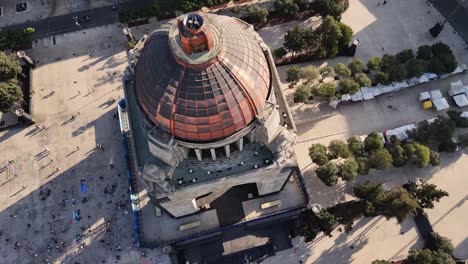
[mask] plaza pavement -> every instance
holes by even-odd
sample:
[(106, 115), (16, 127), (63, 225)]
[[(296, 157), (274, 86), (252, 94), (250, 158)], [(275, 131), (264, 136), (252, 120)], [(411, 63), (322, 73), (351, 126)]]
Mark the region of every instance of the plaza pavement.
[[(44, 129), (35, 126), (21, 127), (0, 132), (0, 167), (10, 164), (0, 175), (0, 251), (0, 263), (42, 263), (46, 261), (53, 263), (115, 263), (171, 263), (159, 250), (146, 250), (146, 256), (142, 256), (143, 251), (135, 248), (132, 216), (118, 123), (116, 116), (116, 103), (123, 95), (121, 78), (127, 63), (125, 48), (126, 41), (121, 29), (117, 24), (56, 36), (56, 45), (50, 38), (39, 40), (27, 54), (39, 64), (32, 74), (32, 113)], [(81, 210), (81, 219), (77, 224), (72, 220), (73, 210)], [(80, 192), (80, 181), (83, 177), (86, 181), (89, 189), (86, 193)], [(104, 151), (96, 150), (96, 144), (103, 144)], [(14, 250), (15, 241), (21, 246)], [(79, 244), (74, 240), (81, 234)], [(118, 242), (122, 251), (116, 251)]]
[[(355, 184), (367, 180), (384, 182), (385, 189), (400, 186), (408, 181), (419, 177), (449, 192), (450, 196), (444, 198), (432, 210), (426, 210), (435, 231), (451, 239), (455, 246), (454, 256), (461, 258), (468, 258), (468, 230), (463, 222), (467, 215), (466, 204), (468, 180), (465, 175), (468, 168), (468, 158), (466, 151), (452, 154), (442, 154), (442, 166), (435, 168), (418, 169), (411, 165), (400, 168), (394, 168), (384, 171), (372, 171), (369, 176), (359, 176), (355, 182), (347, 184), (339, 182), (335, 187), (326, 187), (316, 176), (314, 171), (315, 167), (308, 156), (308, 149), (311, 144), (318, 143), (328, 144), (333, 139), (346, 139), (354, 135), (364, 135), (374, 131), (382, 131), (403, 125), (420, 121), (445, 113), (432, 110), (423, 110), (417, 99), (419, 92), (440, 89), (454, 109), (468, 111), (467, 107), (461, 109), (455, 106), (447, 94), (449, 83), (460, 79), (468, 84), (468, 75), (463, 74), (421, 85), (393, 94), (391, 98), (386, 94), (369, 101), (358, 102), (343, 106), (336, 110), (329, 107), (327, 103), (296, 104), (292, 103), (292, 95), (293, 91), (284, 86), (298, 130), (298, 140), (296, 151), (299, 165), (304, 175), (306, 186), (311, 197), (310, 202), (327, 206), (353, 199), (352, 188)], [(418, 46), (443, 41), (451, 47), (459, 63), (468, 63), (468, 55), (465, 49), (465, 43), (449, 24), (435, 41), (427, 31), (436, 22), (442, 20), (441, 14), (422, 0), (412, 1), (394, 0), (383, 7), (370, 0), (350, 0), (350, 8), (344, 13), (342, 21), (353, 28), (355, 35), (362, 43), (359, 47), (355, 56), (365, 61), (372, 56), (381, 56), (386, 53), (393, 54), (407, 48), (415, 50)], [(305, 244), (299, 237), (294, 240), (294, 247), (266, 260), (264, 263), (282, 263), (290, 257), (309, 263), (369, 263), (376, 259), (398, 260), (404, 259), (410, 248), (420, 248), (423, 244), (419, 238), (412, 219), (407, 220), (401, 227), (393, 220), (380, 220), (369, 231), (364, 223), (371, 222), (376, 219), (362, 219), (357, 221), (351, 235), (347, 236), (335, 231), (333, 238), (317, 238), (314, 242)], [(281, 25), (270, 29), (261, 29), (270, 36), (264, 36), (265, 41), (273, 48), (277, 48), (284, 32), (292, 25)], [(313, 64), (317, 66), (334, 65), (339, 62), (347, 64), (353, 59), (345, 56), (330, 60), (296, 64), (302, 66)], [(366, 243), (352, 250), (349, 245), (355, 236), (360, 236)], [(289, 66), (277, 67), (283, 82)], [(402, 235), (399, 231), (400, 228), (406, 230)], [(389, 109), (387, 105), (392, 105), (394, 109)]]

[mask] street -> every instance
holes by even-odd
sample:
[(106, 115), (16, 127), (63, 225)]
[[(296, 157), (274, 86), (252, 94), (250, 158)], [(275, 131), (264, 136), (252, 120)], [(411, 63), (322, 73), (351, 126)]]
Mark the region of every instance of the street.
[[(3, 28), (6, 29), (12, 29), (34, 27), (35, 31), (32, 35), (32, 39), (35, 40), (52, 36), (76, 31), (84, 29), (98, 27), (104, 25), (112, 24), (118, 22), (118, 14), (120, 9), (127, 8), (131, 8), (136, 9), (146, 7), (152, 0), (135, 0), (115, 5), (116, 10), (112, 10), (112, 6), (107, 6), (99, 8), (57, 16), (33, 22), (18, 24)], [(80, 18), (84, 16), (90, 16), (91, 20), (87, 22), (76, 24), (74, 17)]]

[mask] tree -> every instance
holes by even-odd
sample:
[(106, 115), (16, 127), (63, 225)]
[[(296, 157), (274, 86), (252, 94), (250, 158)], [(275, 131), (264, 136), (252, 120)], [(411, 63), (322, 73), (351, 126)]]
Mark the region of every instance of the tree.
[(437, 188), (437, 186), (433, 184), (423, 183), (420, 187), (414, 182), (410, 182), (405, 187), (408, 191), (418, 202), (421, 208), (427, 208), (431, 209), (434, 208), (434, 202), (439, 202), (441, 198), (445, 197), (449, 195), (447, 192)]
[(377, 71), (375, 75), (375, 82), (376, 84), (389, 85), (391, 83), (388, 78), (388, 74), (380, 71)]
[(330, 77), (334, 77), (336, 74), (333, 67), (331, 66), (326, 66), (321, 68), (320, 69), (320, 73), (323, 78)]
[(268, 9), (260, 7), (257, 5), (249, 5), (245, 10), (245, 12), (242, 17), (245, 20), (250, 23), (264, 23), (267, 21), (268, 15)]
[(331, 214), (324, 210), (317, 214), (317, 223), (321, 231), (326, 235), (330, 237), (332, 237), (331, 233), (332, 233), (334, 229), (337, 224), (337, 222), (334, 216), (334, 215)]
[(430, 149), (427, 147), (418, 143), (411, 143), (414, 144), (415, 149), (414, 153), (415, 157), (415, 162), (418, 167), (421, 168), (427, 167), (430, 161)]
[(430, 123), (426, 121), (419, 122), (413, 130), (408, 132), (409, 137), (415, 141), (425, 144), (435, 144), (448, 141), (453, 138), (453, 134), (455, 130), (456, 126), (455, 122), (451, 119), (444, 116), (439, 116), (436, 120)]
[(318, 165), (323, 165), (329, 161), (327, 154), (327, 147), (322, 144), (316, 143), (318, 144), (312, 144), (310, 148), (309, 149), (309, 155), (312, 161)]
[(393, 166), (397, 167), (401, 167), (405, 165), (408, 159), (408, 158), (406, 155), (405, 151), (401, 145), (396, 145), (388, 148), (389, 151), (392, 156), (393, 162)]
[(382, 58), (381, 66), (381, 70), (386, 73), (387, 73), (389, 81), (392, 82), (399, 82), (405, 79), (407, 75), (405, 67), (403, 67), (395, 56), (385, 54)]
[(418, 60), (413, 58), (414, 59), (410, 59), (406, 65), (407, 77), (408, 78), (419, 77), (423, 75), (423, 68), (421, 64), (420, 64)]
[(322, 84), (315, 86), (316, 87), (312, 89), (312, 94), (316, 96), (328, 99), (332, 98), (335, 95), (336, 91), (336, 85), (332, 83), (322, 83)]
[(388, 218), (395, 217), (399, 223), (403, 222), (409, 214), (416, 213), (419, 207), (418, 203), (406, 190), (402, 188), (397, 189), (386, 192), (382, 199), (377, 202), (379, 210), (381, 214)]
[(353, 192), (355, 196), (362, 200), (368, 201), (374, 204), (375, 203), (382, 199), (385, 194), (385, 192), (383, 188), (382, 183), (373, 183), (369, 181), (364, 182), (366, 183), (360, 184), (356, 184), (353, 189)]
[(441, 75), (445, 73), (446, 71), (444, 64), (440, 59), (439, 57), (435, 57), (435, 56), (431, 58), (428, 65), (428, 71), (434, 73), (438, 75)]
[(284, 47), (294, 53), (301, 52), (304, 48), (306, 45), (305, 34), (306, 36), (306, 30), (305, 28), (298, 25), (295, 25), (291, 30), (287, 31), (286, 35), (284, 37)]
[(18, 84), (15, 79), (11, 79), (11, 80), (3, 82), (0, 82), (0, 112), (9, 112), (15, 103), (23, 99), (23, 94)]
[(309, 86), (305, 85), (300, 85), (296, 90), (293, 95), (293, 102), (296, 103), (304, 103), (308, 102), (311, 95), (311, 90)]
[(338, 168), (335, 163), (331, 162), (327, 162), (327, 163), (317, 169), (316, 172), (318, 177), (324, 184), (328, 186), (332, 186), (336, 184), (338, 180), (338, 175), (337, 177), (338, 169)]
[(357, 156), (356, 161), (358, 165), (358, 174), (363, 175), (367, 175), (369, 172), (368, 158), (366, 157), (358, 157)]
[(420, 59), (428, 61), (431, 59), (432, 55), (432, 50), (431, 46), (427, 45), (423, 45), (418, 48), (418, 49), (416, 57), (418, 59)]
[(441, 162), (439, 153), (436, 152), (431, 150), (430, 153), (430, 164), (434, 167), (439, 166)]
[(348, 146), (348, 147), (353, 154), (354, 155), (358, 157), (363, 155), (364, 153), (364, 146), (362, 141), (357, 137), (352, 137), (347, 140)]
[(295, 17), (299, 11), (299, 6), (292, 0), (275, 0), (273, 4), (274, 6), (275, 11), (279, 13), (281, 17), (291, 18)]
[(442, 251), (432, 251), (428, 249), (424, 249), (420, 250), (410, 250), (409, 253), (408, 259), (411, 264), (453, 264), (457, 263), (453, 260), (452, 256)]
[(439, 144), (438, 149), (439, 152), (454, 152), (457, 150), (458, 146), (458, 144), (452, 139), (449, 139), (445, 140)]
[(306, 225), (303, 225), (300, 231), (300, 235), (304, 237), (304, 241), (307, 243), (312, 241), (317, 237), (318, 233), (313, 230), (310, 225), (304, 224)]
[(358, 163), (352, 158), (346, 160), (338, 166), (339, 171), (338, 172), (338, 176), (342, 179), (349, 182), (349, 181), (353, 181), (357, 175), (358, 167)]
[(324, 18), (322, 24), (317, 28), (316, 33), (320, 36), (321, 40), (321, 46), (326, 52), (326, 57), (334, 58), (342, 48), (346, 47), (352, 37), (352, 29), (336, 20), (332, 16), (328, 16)]
[(335, 159), (339, 157), (343, 158), (347, 158), (351, 157), (352, 154), (348, 147), (348, 146), (344, 141), (340, 140), (332, 140), (329, 145), (328, 148), (329, 158), (331, 159)]
[(15, 103), (23, 99), (23, 94), (18, 84), (17, 75), (21, 73), (22, 70), (21, 67), (13, 54), (7, 56), (4, 52), (0, 52), (0, 112), (9, 112)]
[(351, 71), (347, 66), (342, 63), (338, 63), (335, 67), (335, 71), (338, 75), (339, 77), (343, 78), (347, 78), (351, 77)]
[(453, 244), (452, 243), (448, 238), (441, 236), (437, 233), (435, 232), (431, 232), (428, 239), (427, 238), (425, 247), (426, 248), (432, 251), (441, 251), (446, 253), (450, 255), (452, 255), (454, 248)]
[(379, 57), (373, 57), (369, 59), (367, 64), (367, 68), (370, 70), (380, 70), (380, 68), (381, 58)]
[(395, 56), (399, 62), (403, 64), (410, 60), (414, 58), (414, 54), (413, 50), (409, 49), (406, 49), (396, 54)]
[(0, 50), (10, 49), (12, 50), (16, 50), (21, 47), (30, 45), (32, 41), (31, 36), (32, 35), (21, 28), (19, 29), (8, 29), (0, 31)]
[(456, 60), (454, 55), (449, 46), (441, 42), (437, 42), (431, 46), (433, 56), (429, 62), (428, 69), (432, 72), (439, 74), (450, 73), (454, 71), (458, 64)]
[(308, 82), (310, 82), (317, 79), (320, 75), (319, 71), (316, 67), (312, 65), (308, 65), (300, 69), (300, 71), (299, 76), (302, 78), (307, 79)]
[(319, 13), (322, 17), (332, 16), (336, 19), (340, 19), (342, 14), (349, 6), (349, 0), (318, 0), (313, 2), (313, 9)]
[(22, 72), (22, 69), (19, 63), (14, 54), (7, 55), (6, 53), (2, 52), (0, 52), (0, 81), (4, 81), (12, 79), (16, 79), (18, 74)]
[(387, 169), (392, 165), (393, 161), (393, 159), (390, 153), (385, 149), (379, 149), (372, 152), (369, 158), (369, 166), (376, 169), (381, 170)]
[(371, 81), (365, 73), (357, 73), (356, 75), (355, 73), (354, 80), (362, 87), (370, 87), (371, 85)]
[(360, 90), (360, 86), (358, 83), (351, 79), (344, 79), (340, 81), (340, 83), (342, 87), (341, 92), (341, 94), (353, 94), (359, 91)]
[(275, 49), (273, 52), (275, 58), (277, 59), (281, 59), (287, 54), (287, 50), (283, 47), (282, 47)]
[(362, 60), (358, 59), (359, 58), (354, 58), (348, 66), (348, 67), (351, 71), (353, 76), (359, 73), (362, 73), (365, 69), (365, 65)]
[(300, 68), (296, 66), (291, 66), (293, 67), (288, 68), (287, 73), (286, 81), (289, 82), (297, 82), (300, 78)]
[(364, 141), (364, 145), (365, 149), (367, 152), (371, 152), (377, 150), (383, 149), (384, 145), (383, 138), (380, 134), (376, 132), (373, 132), (367, 136)]

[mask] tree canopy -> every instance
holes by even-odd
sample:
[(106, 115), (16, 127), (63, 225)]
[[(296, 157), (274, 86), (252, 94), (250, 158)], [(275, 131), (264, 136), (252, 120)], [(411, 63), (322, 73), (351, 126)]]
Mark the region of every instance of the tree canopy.
[(316, 144), (312, 144), (309, 148), (309, 155), (312, 161), (318, 165), (323, 165), (329, 161), (327, 154), (327, 147), (322, 144), (318, 143)]
[(328, 151), (330, 159), (335, 159), (339, 157), (343, 158), (347, 158), (351, 157), (352, 154), (348, 147), (348, 146), (344, 141), (340, 140), (333, 140), (329, 143), (328, 150)]
[(365, 65), (363, 61), (357, 58), (354, 58), (350, 63), (348, 66), (348, 67), (351, 71), (352, 75), (356, 75), (356, 74), (364, 72), (365, 68)]
[(338, 172), (338, 176), (342, 179), (346, 181), (352, 181), (356, 178), (358, 169), (358, 163), (352, 158), (348, 158), (350, 159), (347, 159), (342, 163), (338, 166), (339, 171)]
[(336, 184), (338, 180), (338, 168), (335, 163), (329, 161), (325, 164), (324, 165), (317, 168), (316, 172), (318, 177), (324, 184), (328, 186), (332, 186)]
[(353, 94), (359, 91), (360, 89), (360, 84), (355, 81), (351, 79), (344, 79), (340, 81), (340, 85), (342, 86), (341, 93), (344, 94)]
[(335, 67), (335, 71), (338, 75), (339, 76), (343, 78), (347, 78), (351, 77), (351, 71), (347, 66), (342, 63), (338, 63)]
[(14, 54), (8, 55), (0, 51), (0, 112), (7, 112), (11, 110), (12, 106), (23, 98), (23, 94), (18, 84), (17, 75), (22, 71), (21, 67)]
[(304, 103), (308, 102), (311, 95), (311, 91), (310, 87), (304, 84), (302, 85), (300, 85), (296, 90), (293, 95), (293, 99), (294, 103)]

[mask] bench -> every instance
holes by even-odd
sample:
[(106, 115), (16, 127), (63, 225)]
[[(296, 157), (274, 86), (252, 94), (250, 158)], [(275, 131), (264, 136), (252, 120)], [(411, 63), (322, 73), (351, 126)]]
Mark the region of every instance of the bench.
[(201, 222), (200, 221), (196, 221), (194, 222), (193, 222), (179, 226), (179, 231), (181, 231), (197, 227), (201, 225)]
[(265, 209), (277, 206), (280, 206), (281, 204), (281, 200), (275, 200), (270, 202), (264, 203), (260, 205), (261, 209)]

